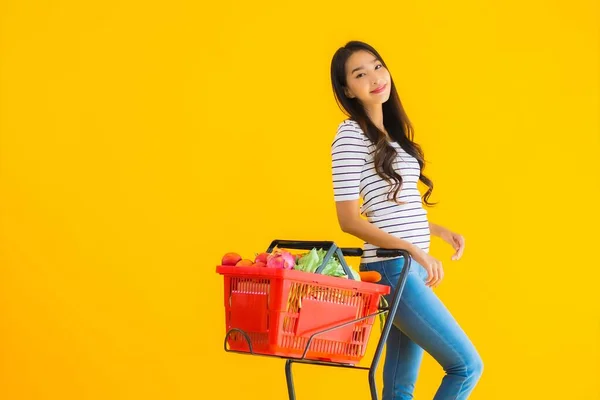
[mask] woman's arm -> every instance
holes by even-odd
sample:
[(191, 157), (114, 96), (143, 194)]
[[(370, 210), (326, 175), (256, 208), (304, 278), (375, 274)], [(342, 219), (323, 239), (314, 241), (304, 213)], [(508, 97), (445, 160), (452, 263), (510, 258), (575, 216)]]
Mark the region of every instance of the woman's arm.
[(342, 226), (343, 231), (363, 240), (368, 243), (381, 248), (394, 249), (400, 249), (407, 250), (411, 256), (415, 256), (420, 250), (417, 246), (407, 241), (394, 236), (378, 228), (371, 223), (359, 217), (356, 217)]
[(461, 258), (464, 251), (465, 241), (463, 236), (452, 231), (440, 225), (429, 222), (430, 229), (431, 235), (439, 237), (443, 240), (450, 244), (457, 252), (452, 256), (451, 260), (457, 260)]
[(429, 221), (429, 226), (431, 234), (431, 235), (439, 237), (443, 236), (442, 235), (442, 233), (447, 229), (437, 224), (430, 222)]
[(377, 247), (391, 249), (400, 249), (407, 250), (412, 257), (419, 251), (418, 247), (407, 241), (394, 236), (386, 232), (360, 217), (359, 210), (360, 210), (358, 198), (353, 200), (341, 201), (335, 201), (336, 209), (336, 213), (341, 230)]

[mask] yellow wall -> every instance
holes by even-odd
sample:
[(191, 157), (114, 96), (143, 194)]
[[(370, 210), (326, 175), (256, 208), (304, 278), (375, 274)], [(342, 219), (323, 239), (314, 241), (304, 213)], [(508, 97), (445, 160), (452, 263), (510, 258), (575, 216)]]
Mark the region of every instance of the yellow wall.
[[(387, 61), (430, 164), (426, 167), (435, 184), (431, 220), (464, 234), (467, 248), (462, 261), (450, 263), (451, 248), (435, 238), (431, 252), (445, 261), (446, 279), (437, 291), (480, 350), (486, 369), (472, 399), (599, 399), (600, 321), (598, 229), (599, 179), (599, 51), (597, 2), (580, 0), (565, 2), (386, 2), (342, 1), (289, 6), (287, 2), (232, 3), (83, 1), (38, 2), (12, 0), (1, 2), (0, 126), (0, 399), (284, 399), (286, 395), (282, 360), (223, 353), (222, 279), (214, 270), (224, 252), (235, 251), (247, 256), (266, 249), (272, 239), (331, 239), (344, 246), (361, 245), (360, 240), (341, 233), (336, 223), (330, 178), (329, 146), (342, 115), (337, 109), (329, 85), (329, 62), (335, 49), (349, 39), (365, 40), (378, 48)], [(299, 399), (367, 399), (366, 373), (299, 366), (296, 381)], [(433, 359), (426, 355), (415, 397), (431, 398), (443, 374)]]

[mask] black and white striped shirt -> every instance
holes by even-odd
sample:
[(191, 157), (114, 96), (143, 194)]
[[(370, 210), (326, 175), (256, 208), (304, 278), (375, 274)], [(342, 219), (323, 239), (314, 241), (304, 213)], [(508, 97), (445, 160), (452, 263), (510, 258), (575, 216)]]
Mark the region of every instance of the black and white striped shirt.
[[(385, 198), (393, 185), (381, 178), (376, 172), (373, 159), (375, 146), (365, 134), (356, 121), (348, 119), (340, 123), (331, 147), (333, 188), (335, 201), (364, 199), (359, 211), (373, 224), (388, 233), (405, 240), (428, 252), (430, 245), (430, 232), (427, 211), (423, 207), (420, 193), (417, 187), (420, 171), (420, 167), (417, 160), (406, 152), (396, 141), (389, 144), (396, 149), (398, 155), (394, 163), (395, 170), (402, 176), (403, 182), (397, 199), (405, 204), (389, 201)], [(362, 263), (374, 262), (389, 259), (376, 257), (375, 251), (378, 247), (364, 241)]]

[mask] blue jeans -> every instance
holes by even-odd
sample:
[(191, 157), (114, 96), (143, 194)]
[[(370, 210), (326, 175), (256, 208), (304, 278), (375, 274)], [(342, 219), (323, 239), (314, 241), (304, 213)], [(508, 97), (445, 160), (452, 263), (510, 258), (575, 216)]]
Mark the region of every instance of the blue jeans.
[[(411, 264), (407, 279), (386, 345), (386, 353), (383, 371), (383, 400), (398, 400), (413, 399), (413, 393), (423, 356), (423, 350), (427, 351), (443, 368), (446, 373), (435, 395), (433, 400), (466, 400), (479, 380), (483, 370), (483, 363), (477, 351), (465, 333), (445, 306), (430, 287), (426, 286), (427, 272), (424, 267), (411, 258)], [(392, 286), (392, 292), (386, 298), (390, 304), (401, 272), (404, 266), (404, 257), (368, 263), (361, 263), (359, 269), (363, 271), (378, 271), (382, 277), (380, 284)]]

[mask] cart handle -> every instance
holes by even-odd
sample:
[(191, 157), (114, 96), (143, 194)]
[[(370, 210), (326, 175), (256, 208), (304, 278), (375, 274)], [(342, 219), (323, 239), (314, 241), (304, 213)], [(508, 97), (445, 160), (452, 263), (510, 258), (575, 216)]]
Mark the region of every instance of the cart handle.
[[(378, 248), (376, 252), (377, 257), (386, 258), (399, 256), (403, 257), (407, 257), (408, 255), (407, 251), (402, 249), (398, 249)], [(363, 250), (360, 248), (340, 248), (344, 256), (353, 257), (359, 257), (363, 255)]]
[(376, 250), (376, 256), (379, 257), (385, 258), (401, 256), (402, 257), (407, 258), (411, 257), (408, 251), (403, 249), (396, 249), (380, 248)]
[[(306, 250), (310, 250), (314, 247), (319, 248), (328, 249), (333, 246), (336, 246), (333, 241), (312, 241), (290, 240), (283, 240), (275, 239), (266, 251), (270, 254), (274, 248), (277, 247), (292, 249)], [(399, 249), (380, 248), (376, 250), (376, 255), (383, 258), (401, 256), (407, 257), (408, 255), (407, 250)], [(363, 249), (356, 247), (345, 247), (340, 249), (344, 256), (358, 257), (363, 255)]]

